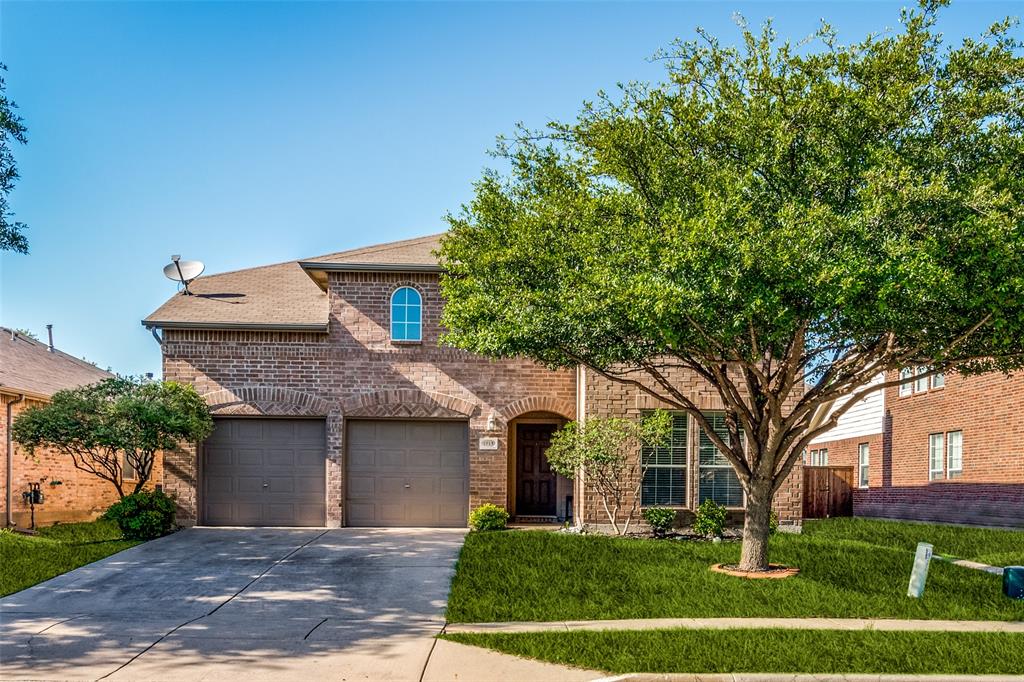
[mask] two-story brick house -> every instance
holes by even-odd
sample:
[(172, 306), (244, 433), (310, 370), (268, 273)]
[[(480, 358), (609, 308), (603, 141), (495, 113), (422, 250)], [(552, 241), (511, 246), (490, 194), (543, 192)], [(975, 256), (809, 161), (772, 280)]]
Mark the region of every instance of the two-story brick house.
[[(854, 467), (854, 515), (1001, 526), (1024, 526), (1024, 374), (1006, 375), (993, 373), (970, 377), (954, 373), (919, 378), (915, 367), (902, 371), (903, 384), (874, 393), (843, 416), (837, 428), (814, 441), (808, 449), (807, 463)], [(889, 381), (901, 377), (890, 373)]]
[[(603, 520), (596, 502), (580, 495), (577, 484), (552, 473), (543, 454), (555, 428), (581, 414), (637, 414), (654, 407), (642, 396), (583, 371), (551, 370), (526, 359), (492, 360), (439, 344), (442, 299), (439, 286), (441, 270), (435, 255), (441, 234), (205, 277), (192, 282), (193, 295), (176, 294), (142, 322), (160, 337), (165, 379), (193, 383), (212, 408), (217, 428), (204, 444), (165, 457), (164, 487), (178, 498), (180, 521), (210, 525), (464, 526), (468, 510), (486, 502), (504, 505), (520, 520), (556, 520), (571, 515), (599, 523)], [(734, 475), (706, 452), (692, 419), (679, 416), (671, 457), (648, 475), (644, 503), (691, 509), (710, 496), (739, 510), (744, 502)], [(782, 522), (799, 524), (799, 484), (779, 494)], [(711, 412), (720, 409), (710, 388), (693, 379), (692, 395)]]

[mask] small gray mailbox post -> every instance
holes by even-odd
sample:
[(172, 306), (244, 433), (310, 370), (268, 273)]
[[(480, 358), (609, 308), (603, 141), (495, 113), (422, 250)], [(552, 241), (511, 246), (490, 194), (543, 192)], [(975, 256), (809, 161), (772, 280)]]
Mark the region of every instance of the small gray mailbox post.
[(933, 546), (928, 543), (920, 542), (917, 547), (914, 563), (908, 589), (908, 597), (920, 598), (924, 592), (929, 567), (933, 552)]

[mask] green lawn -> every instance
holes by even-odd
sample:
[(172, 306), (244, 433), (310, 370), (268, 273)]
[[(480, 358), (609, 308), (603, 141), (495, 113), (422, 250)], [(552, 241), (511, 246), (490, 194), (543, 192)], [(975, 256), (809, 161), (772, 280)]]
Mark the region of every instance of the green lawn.
[(48, 579), (133, 546), (140, 543), (122, 539), (121, 533), (115, 523), (108, 521), (96, 521), (87, 523), (63, 524), (42, 528), (38, 536), (29, 536), (8, 532), (0, 533), (0, 596), (4, 596), (21, 590)]
[[(709, 564), (738, 561), (740, 544), (615, 538), (526, 531), (469, 534), (458, 562), (446, 615), (451, 622), (530, 621), (672, 617), (879, 617), (902, 618), (1024, 620), (1024, 603), (1003, 597), (1000, 577), (940, 562), (932, 562), (925, 597), (916, 599), (905, 597), (916, 538), (929, 528), (916, 524), (902, 536), (895, 531), (876, 539), (871, 530), (879, 522), (856, 520), (810, 524), (805, 535), (777, 534), (771, 541), (771, 560), (799, 567), (802, 574), (785, 580), (745, 580), (708, 571)], [(987, 532), (955, 528), (948, 548), (944, 545), (946, 528), (930, 536), (937, 552), (967, 554), (976, 558), (1005, 553), (1013, 538), (1024, 542), (1024, 534), (1001, 536), (986, 545)]]
[(582, 631), (506, 634), (444, 634), (445, 639), (485, 647), (520, 656), (613, 673), (645, 672), (650, 673), (732, 673), (736, 672), (837, 674), (841, 673), (910, 674), (1019, 674), (1024, 668), (1024, 635), (999, 633), (958, 633), (784, 630), (657, 630), (649, 631)]
[(1024, 565), (1024, 531), (1002, 530), (918, 523), (850, 518), (806, 521), (804, 525), (804, 534), (815, 538), (856, 540), (883, 547), (891, 547), (914, 551), (918, 542), (928, 542), (933, 544), (936, 553), (998, 566)]

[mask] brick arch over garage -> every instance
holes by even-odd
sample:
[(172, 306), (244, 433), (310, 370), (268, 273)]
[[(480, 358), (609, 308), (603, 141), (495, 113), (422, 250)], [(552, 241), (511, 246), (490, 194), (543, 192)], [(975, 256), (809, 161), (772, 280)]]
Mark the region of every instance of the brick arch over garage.
[(219, 416), (232, 415), (250, 415), (320, 417), (327, 416), (331, 411), (331, 405), (325, 400), (314, 395), (286, 388), (266, 386), (244, 386), (230, 389), (222, 389), (202, 395), (212, 413)]
[(462, 419), (471, 417), (477, 411), (477, 405), (470, 401), (441, 393), (411, 389), (392, 389), (354, 396), (342, 401), (341, 410), (345, 417), (392, 418), (439, 418)]
[(505, 421), (509, 421), (523, 414), (534, 412), (548, 412), (557, 414), (571, 420), (576, 418), (576, 409), (572, 402), (548, 396), (531, 396), (513, 402), (500, 410), (501, 415)]

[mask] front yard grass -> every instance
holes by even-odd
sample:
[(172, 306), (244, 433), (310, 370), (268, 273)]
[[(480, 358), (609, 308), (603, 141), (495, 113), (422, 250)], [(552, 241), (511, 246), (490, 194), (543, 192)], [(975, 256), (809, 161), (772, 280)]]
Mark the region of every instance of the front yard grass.
[[(923, 527), (916, 525), (905, 535), (873, 536), (867, 521), (862, 534), (855, 519), (845, 533), (840, 525), (809, 526), (806, 535), (778, 534), (771, 539), (771, 560), (801, 568), (799, 576), (782, 580), (745, 580), (708, 571), (710, 564), (738, 562), (739, 542), (718, 543), (617, 538), (593, 535), (583, 536), (537, 531), (513, 531), (469, 534), (460, 556), (449, 599), (447, 617), (452, 622), (540, 621), (674, 617), (811, 617), (1006, 620), (1024, 620), (1024, 603), (1002, 596), (1000, 577), (937, 561), (932, 562), (924, 598), (906, 598), (914, 548)], [(971, 545), (972, 556), (982, 557), (1005, 550), (1005, 545), (991, 546), (983, 544)], [(949, 550), (933, 535), (936, 553), (962, 553), (968, 545), (951, 543)], [(1024, 533), (1015, 536), (1024, 543)]]
[(0, 532), (0, 596), (5, 596), (128, 548), (140, 543), (124, 540), (116, 524), (110, 521), (99, 520), (94, 522), (65, 524), (41, 528), (38, 536), (30, 536), (9, 532)]
[(1019, 674), (1024, 668), (1024, 635), (999, 633), (888, 632), (870, 631), (750, 630), (715, 630), (583, 631), (504, 634), (500, 633), (442, 635), (445, 639), (489, 648), (519, 656), (612, 673), (734, 673), (747, 672), (770, 673), (972, 674)]
[(944, 556), (952, 556), (997, 566), (1024, 565), (1024, 531), (1019, 531), (856, 518), (836, 518), (824, 520), (809, 520), (804, 523), (804, 535), (823, 539), (856, 540), (880, 547), (890, 547), (914, 551), (918, 542), (928, 542), (934, 545), (935, 552)]

